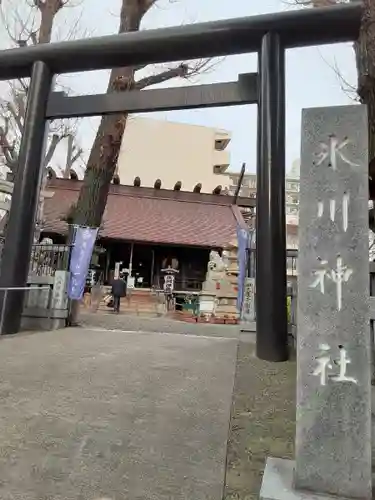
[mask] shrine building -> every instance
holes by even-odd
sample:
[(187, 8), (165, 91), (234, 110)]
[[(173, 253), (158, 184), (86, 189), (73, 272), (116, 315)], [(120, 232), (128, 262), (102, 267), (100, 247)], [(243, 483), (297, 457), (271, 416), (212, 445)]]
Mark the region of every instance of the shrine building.
[[(237, 227), (247, 227), (242, 214), (254, 209), (256, 199), (230, 196), (218, 192), (210, 194), (180, 190), (177, 182), (174, 190), (161, 189), (155, 182), (155, 188), (111, 184), (106, 208), (99, 233), (97, 243), (103, 250), (99, 255), (97, 264), (103, 284), (109, 284), (113, 276), (116, 264), (127, 270), (134, 278), (135, 288), (148, 289), (162, 287), (162, 270), (170, 266), (178, 269), (175, 280), (175, 291), (200, 291), (206, 275), (210, 250), (216, 250), (220, 252), (231, 242), (237, 239)], [(61, 179), (53, 178), (48, 181), (46, 190), (50, 195), (45, 199), (43, 237), (51, 237), (54, 243), (66, 242), (69, 228), (66, 218), (70, 208), (77, 201), (82, 182), (75, 179)]]

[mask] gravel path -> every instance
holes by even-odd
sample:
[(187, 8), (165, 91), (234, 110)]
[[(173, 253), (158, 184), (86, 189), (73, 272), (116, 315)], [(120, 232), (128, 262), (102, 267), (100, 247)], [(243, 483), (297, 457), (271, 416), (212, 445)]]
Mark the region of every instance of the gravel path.
[(288, 458), (294, 458), (295, 418), (295, 362), (273, 364), (259, 360), (254, 355), (254, 344), (239, 342), (230, 430), (228, 444), (225, 500), (254, 500), (259, 498), (259, 492), (266, 459), (269, 456)]

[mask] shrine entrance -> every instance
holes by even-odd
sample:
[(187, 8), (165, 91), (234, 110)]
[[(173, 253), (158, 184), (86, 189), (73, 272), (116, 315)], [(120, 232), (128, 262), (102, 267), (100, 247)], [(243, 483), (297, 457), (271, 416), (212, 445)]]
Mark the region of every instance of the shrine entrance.
[[(268, 361), (285, 361), (288, 357), (286, 278), (285, 186), (285, 50), (290, 48), (341, 42), (353, 41), (358, 38), (362, 13), (361, 3), (351, 3), (318, 9), (297, 10), (237, 19), (233, 19), (154, 30), (146, 30), (112, 36), (50, 44), (0, 51), (0, 80), (31, 77), (21, 149), (1, 266), (0, 287), (26, 287), (41, 173), (41, 161), (44, 144), (45, 121), (51, 119), (153, 111), (250, 104), (258, 104), (257, 214), (256, 282), (257, 356)], [(53, 91), (53, 76), (57, 74), (132, 66), (247, 53), (259, 52), (259, 73), (239, 75), (238, 81), (198, 86), (71, 97)], [(19, 332), (23, 302), (19, 293), (3, 298), (2, 335)]]

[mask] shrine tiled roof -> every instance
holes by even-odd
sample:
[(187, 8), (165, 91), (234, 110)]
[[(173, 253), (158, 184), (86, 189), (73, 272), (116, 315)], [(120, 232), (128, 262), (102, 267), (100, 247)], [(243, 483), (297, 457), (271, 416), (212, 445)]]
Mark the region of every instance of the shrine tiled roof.
[[(100, 231), (99, 237), (134, 242), (206, 247), (211, 248), (222, 248), (236, 237), (237, 223), (244, 224), (239, 208), (231, 204), (231, 197), (223, 195), (208, 195), (202, 194), (159, 190), (157, 194), (152, 188), (135, 188), (131, 186), (111, 185), (110, 192)], [(76, 203), (82, 182), (78, 181), (55, 179), (48, 186), (48, 190), (54, 192), (53, 196), (45, 199), (44, 216), (45, 222), (44, 231), (48, 233), (68, 234), (68, 224), (63, 220), (72, 204)]]

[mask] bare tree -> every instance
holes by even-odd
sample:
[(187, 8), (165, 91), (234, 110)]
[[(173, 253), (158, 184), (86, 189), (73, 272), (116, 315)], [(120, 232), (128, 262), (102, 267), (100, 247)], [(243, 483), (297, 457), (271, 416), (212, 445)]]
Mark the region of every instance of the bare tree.
[[(8, 34), (11, 45), (19, 47), (51, 42), (53, 25), (58, 14), (68, 4), (69, 0), (32, 0), (29, 9), (26, 5), (19, 6), (19, 0), (9, 0), (6, 4), (0, 3), (0, 12), (2, 24)], [(4, 93), (7, 95), (0, 100), (0, 150), (4, 164), (14, 175), (18, 164), (18, 154), (24, 125), (28, 87), (28, 78), (8, 82), (8, 90)], [(72, 123), (66, 120), (59, 120), (50, 124), (47, 140), (46, 152), (43, 163), (44, 168), (49, 165), (60, 142), (64, 139), (76, 135), (76, 123)], [(81, 151), (77, 146), (75, 151)]]
[[(321, 7), (332, 6), (337, 4), (355, 2), (361, 2), (363, 6), (363, 13), (361, 27), (358, 41), (354, 42), (354, 48), (358, 75), (356, 91), (360, 102), (367, 105), (368, 111), (369, 151), (369, 183), (370, 199), (375, 201), (375, 0), (294, 0), (296, 4), (309, 7)], [(370, 226), (374, 231), (375, 227), (375, 216), (374, 209), (370, 210)]]
[[(88, 160), (83, 183), (77, 204), (71, 208), (68, 218), (78, 224), (96, 227), (100, 226), (107, 200), (110, 184), (115, 172), (121, 144), (127, 121), (127, 114), (111, 116), (102, 117)], [(113, 69), (110, 75), (107, 92), (141, 91), (146, 88), (175, 78), (188, 78), (211, 67), (213, 62), (206, 60), (191, 63), (182, 63), (170, 66), (161, 71), (142, 78), (138, 78), (138, 71), (143, 68), (126, 67)], [(157, 4), (158, 0), (122, 0), (120, 19), (119, 33), (138, 31), (146, 14)]]
[[(28, 87), (26, 81), (9, 82), (9, 91), (7, 96), (0, 100), (0, 150), (3, 157), (3, 162), (12, 174), (15, 174), (18, 164), (18, 156), (24, 125), (26, 106), (27, 93)], [(50, 164), (57, 147), (62, 140), (76, 135), (76, 123), (71, 123), (67, 120), (59, 120), (50, 124), (47, 136), (47, 142), (45, 155), (43, 161), (43, 167), (47, 168)], [(75, 161), (80, 158), (82, 151), (75, 143), (74, 148), (76, 153), (73, 157)]]
[[(0, 6), (1, 20), (11, 44), (16, 47), (28, 46), (51, 42), (53, 26), (57, 16), (62, 9), (68, 5), (69, 0), (29, 0), (31, 4), (20, 4), (19, 0), (8, 0), (5, 5), (1, 1)], [(29, 81), (25, 78), (9, 82), (5, 97), (0, 100), (0, 152), (2, 156), (2, 162), (14, 178), (18, 165), (19, 150), (25, 121), (26, 105)], [(43, 170), (34, 237), (35, 242), (39, 241), (44, 222), (44, 191), (46, 183), (47, 168), (50, 164), (58, 146), (63, 139), (67, 138), (70, 140), (76, 136), (76, 124), (65, 120), (59, 120), (49, 124), (48, 131), (46, 135), (46, 150), (42, 166)], [(70, 167), (81, 155), (82, 151), (77, 145), (73, 144), (72, 149), (75, 153), (71, 155)]]

